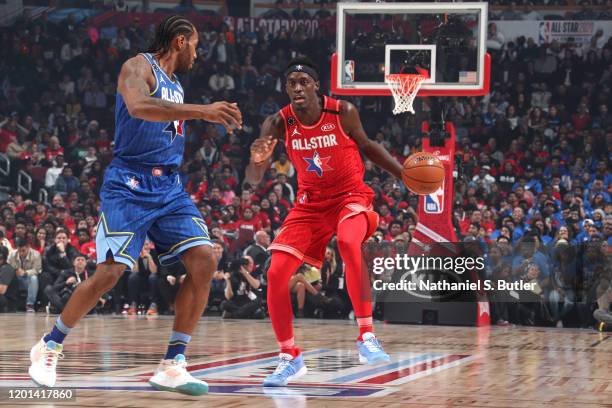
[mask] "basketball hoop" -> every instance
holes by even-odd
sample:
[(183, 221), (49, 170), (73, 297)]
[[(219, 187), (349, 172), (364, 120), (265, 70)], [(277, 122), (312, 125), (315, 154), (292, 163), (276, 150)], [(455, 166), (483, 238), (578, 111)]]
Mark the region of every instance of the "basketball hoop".
[(427, 79), (426, 76), (418, 74), (390, 74), (385, 76), (385, 80), (391, 91), (395, 102), (395, 106), (392, 113), (396, 115), (405, 112), (409, 112), (414, 114), (413, 103), (423, 81)]

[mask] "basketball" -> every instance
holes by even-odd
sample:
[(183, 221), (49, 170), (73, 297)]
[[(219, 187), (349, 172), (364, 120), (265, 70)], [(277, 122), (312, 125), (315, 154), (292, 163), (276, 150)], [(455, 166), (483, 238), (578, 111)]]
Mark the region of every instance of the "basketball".
[(440, 188), (443, 183), (445, 175), (445, 170), (440, 160), (433, 154), (425, 152), (417, 152), (408, 157), (403, 163), (402, 180), (409, 190), (416, 194), (423, 195), (431, 194)]

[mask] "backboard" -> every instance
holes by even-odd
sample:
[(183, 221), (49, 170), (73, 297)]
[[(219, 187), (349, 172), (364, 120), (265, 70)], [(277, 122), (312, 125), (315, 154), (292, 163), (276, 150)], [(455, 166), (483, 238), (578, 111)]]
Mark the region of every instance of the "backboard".
[(331, 93), (338, 95), (392, 95), (385, 81), (386, 74), (428, 72), (428, 79), (424, 81), (419, 92), (418, 96), (444, 96), (483, 95), (488, 93), (490, 76), (490, 57), (486, 52), (486, 40), (488, 4), (483, 2), (453, 3), (337, 3), (337, 51), (332, 57)]

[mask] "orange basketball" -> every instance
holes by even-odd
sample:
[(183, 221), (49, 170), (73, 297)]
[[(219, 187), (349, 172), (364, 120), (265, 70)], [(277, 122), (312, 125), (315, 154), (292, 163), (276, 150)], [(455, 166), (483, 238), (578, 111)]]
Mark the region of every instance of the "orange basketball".
[(436, 191), (442, 186), (445, 176), (445, 170), (440, 160), (433, 154), (425, 152), (417, 152), (408, 157), (403, 164), (402, 179), (407, 188), (416, 194), (423, 195), (430, 194)]

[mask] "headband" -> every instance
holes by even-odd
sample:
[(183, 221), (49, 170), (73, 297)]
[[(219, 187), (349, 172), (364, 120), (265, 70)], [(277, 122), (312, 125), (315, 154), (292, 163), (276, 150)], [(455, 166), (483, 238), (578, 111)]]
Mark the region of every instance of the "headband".
[(312, 77), (315, 81), (319, 81), (319, 77), (317, 71), (313, 68), (309, 66), (301, 64), (297, 64), (289, 67), (285, 72), (285, 77), (288, 77), (291, 73), (296, 72), (302, 72), (307, 74)]

